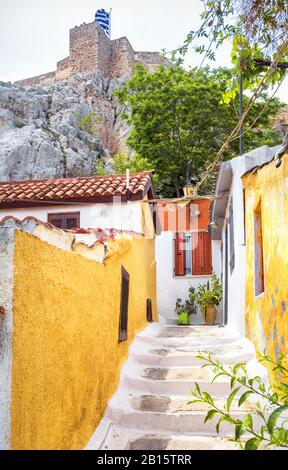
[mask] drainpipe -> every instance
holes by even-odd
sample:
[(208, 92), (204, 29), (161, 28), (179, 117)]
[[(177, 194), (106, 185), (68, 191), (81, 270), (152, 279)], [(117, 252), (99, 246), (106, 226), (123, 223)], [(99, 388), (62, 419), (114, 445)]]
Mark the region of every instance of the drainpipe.
[[(243, 78), (242, 71), (240, 71), (239, 83), (240, 87), (239, 96), (239, 110), (240, 118), (242, 117), (243, 113)], [(244, 154), (244, 142), (243, 129), (243, 125), (242, 123), (240, 130), (240, 141), (239, 146), (240, 156)]]

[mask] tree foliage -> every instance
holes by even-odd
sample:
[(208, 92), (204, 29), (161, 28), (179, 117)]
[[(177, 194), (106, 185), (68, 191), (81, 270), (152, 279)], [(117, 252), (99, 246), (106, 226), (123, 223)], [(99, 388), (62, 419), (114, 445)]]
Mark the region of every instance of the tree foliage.
[[(224, 407), (220, 407), (207, 392), (202, 392), (197, 383), (192, 394), (192, 399), (188, 403), (195, 403), (199, 402), (208, 404), (210, 408), (205, 418), (204, 423), (217, 416), (216, 430), (218, 434), (222, 422), (227, 422), (234, 426), (235, 434), (231, 440), (245, 450), (256, 450), (264, 446), (271, 448), (288, 448), (288, 429), (287, 425), (288, 401), (288, 374), (287, 361), (288, 357), (282, 356), (276, 361), (270, 356), (263, 356), (261, 360), (273, 366), (273, 370), (278, 372), (279, 384), (273, 389), (265, 384), (259, 376), (251, 377), (248, 373), (245, 363), (239, 363), (233, 366), (223, 366), (209, 354), (204, 356), (201, 352), (198, 356), (199, 360), (204, 361), (203, 367), (212, 367), (215, 375), (212, 384), (219, 376), (230, 380), (231, 392), (226, 401)], [(242, 419), (235, 417), (235, 406), (242, 412), (244, 403), (252, 399), (255, 405), (253, 413), (246, 413)], [(230, 410), (234, 403), (234, 410)]]
[[(232, 43), (231, 56), (235, 75), (242, 72), (244, 79), (244, 87), (251, 89), (257, 84), (265, 72), (267, 68), (256, 64), (255, 59), (271, 57), (275, 57), (278, 50), (288, 37), (288, 5), (286, 0), (210, 0), (203, 1), (204, 10), (201, 16), (201, 23), (199, 29), (189, 32), (182, 46), (172, 52), (172, 57), (181, 61), (187, 52), (191, 44), (195, 51), (203, 55), (203, 63), (206, 59), (215, 60), (216, 49), (229, 39)], [(270, 80), (272, 84), (282, 79), (286, 71), (279, 69), (275, 69)], [(238, 82), (229, 82), (228, 91), (238, 89)], [(279, 60), (288, 60), (288, 48), (287, 46)]]
[[(234, 100), (220, 104), (225, 90), (227, 80), (231, 78), (231, 73), (225, 69), (212, 69), (206, 68), (199, 71), (195, 70), (187, 71), (177, 65), (167, 68), (159, 67), (154, 73), (150, 73), (139, 65), (134, 76), (117, 94), (119, 102), (125, 106), (124, 118), (132, 129), (127, 141), (129, 148), (151, 165), (158, 176), (164, 194), (168, 196), (181, 195), (181, 187), (191, 180), (197, 182), (209, 162), (213, 160), (223, 141), (234, 128), (239, 118), (238, 106)], [(270, 122), (282, 106), (278, 99), (271, 100), (268, 108), (263, 111), (253, 129), (248, 129), (263, 107), (266, 98), (264, 94), (253, 107), (246, 122), (245, 149), (247, 151), (263, 144), (272, 145), (281, 141), (280, 135), (271, 129)], [(235, 139), (224, 156), (225, 159), (238, 155), (239, 140)], [(207, 191), (211, 180), (203, 189)], [(237, 93), (234, 98), (237, 104)]]
[[(103, 159), (95, 161), (95, 171), (96, 175), (101, 176), (112, 174), (124, 174), (128, 168), (132, 173), (136, 173), (144, 171), (149, 171), (154, 173), (154, 169), (152, 163), (145, 158), (136, 155), (132, 156), (125, 153), (119, 153), (114, 155), (111, 159), (107, 161)], [(156, 173), (153, 176), (153, 186), (157, 191), (159, 183)]]

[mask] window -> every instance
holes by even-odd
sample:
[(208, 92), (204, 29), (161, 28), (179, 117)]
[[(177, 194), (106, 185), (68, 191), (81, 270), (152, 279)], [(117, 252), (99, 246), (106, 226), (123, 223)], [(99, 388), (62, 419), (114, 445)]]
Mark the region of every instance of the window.
[(147, 299), (146, 306), (146, 312), (147, 322), (152, 323), (153, 321), (152, 303), (151, 299)]
[(48, 214), (48, 222), (58, 228), (65, 230), (80, 228), (80, 212), (76, 212), (78, 213), (60, 213)]
[(187, 275), (191, 275), (192, 273), (192, 235), (190, 234), (185, 234), (184, 238), (185, 260), (185, 274)]
[(234, 232), (234, 223), (233, 208), (232, 203), (229, 209), (229, 252), (230, 250), (229, 257), (230, 273), (232, 273), (234, 269), (235, 265), (235, 251)]
[(261, 210), (261, 200), (254, 213), (254, 252), (255, 274), (255, 295), (257, 296), (264, 292), (265, 288), (264, 262), (263, 241), (262, 217)]
[(121, 287), (120, 306), (120, 310), (119, 333), (119, 342), (127, 341), (128, 318), (129, 291), (129, 274), (122, 265), (121, 270)]
[(210, 233), (204, 232), (196, 232), (194, 233), (177, 233), (175, 240), (175, 267), (174, 271), (176, 276), (195, 275), (195, 276), (204, 275), (212, 275), (212, 264), (211, 241)]

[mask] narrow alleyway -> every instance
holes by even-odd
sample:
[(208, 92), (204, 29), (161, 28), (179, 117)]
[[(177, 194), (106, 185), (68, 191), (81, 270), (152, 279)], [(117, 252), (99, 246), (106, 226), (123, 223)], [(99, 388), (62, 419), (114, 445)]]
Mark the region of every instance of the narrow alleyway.
[[(138, 334), (130, 350), (129, 358), (123, 369), (118, 390), (110, 402), (104, 419), (87, 448), (114, 450), (126, 449), (153, 450), (233, 449), (235, 445), (227, 440), (233, 431), (229, 424), (223, 422), (218, 437), (215, 428), (215, 418), (204, 425), (204, 420), (208, 407), (200, 403), (188, 405), (189, 393), (195, 382), (199, 383), (201, 390), (209, 392), (221, 406), (231, 391), (229, 381), (222, 377), (211, 384), (213, 373), (209, 368), (201, 368), (201, 362), (196, 357), (198, 352), (210, 352), (223, 364), (233, 364), (247, 360), (247, 367), (253, 369), (253, 375), (265, 375), (265, 369), (256, 361), (254, 349), (249, 341), (230, 332), (228, 328), (201, 326), (180, 327), (151, 324), (142, 333)], [(235, 411), (235, 415), (244, 413), (253, 409), (253, 405), (248, 403)]]

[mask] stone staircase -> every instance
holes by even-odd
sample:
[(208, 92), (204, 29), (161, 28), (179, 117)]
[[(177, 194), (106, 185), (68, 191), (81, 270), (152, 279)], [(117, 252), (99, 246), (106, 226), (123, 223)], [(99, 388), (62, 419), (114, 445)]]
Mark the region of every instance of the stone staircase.
[[(228, 440), (233, 434), (233, 429), (229, 423), (222, 423), (218, 437), (215, 428), (216, 418), (204, 424), (204, 420), (209, 406), (201, 403), (188, 404), (190, 391), (194, 388), (195, 382), (199, 383), (201, 390), (209, 392), (220, 406), (224, 405), (225, 400), (231, 391), (229, 380), (221, 377), (211, 384), (214, 375), (210, 368), (201, 368), (202, 364), (196, 357), (199, 351), (206, 353), (210, 352), (224, 365), (246, 362), (249, 373), (253, 376), (258, 375), (267, 381), (266, 369), (256, 361), (253, 345), (245, 338), (241, 338), (227, 328), (200, 326), (185, 327), (181, 326), (164, 325), (153, 323), (136, 337), (131, 347), (128, 360), (122, 371), (119, 387), (109, 404), (105, 416), (88, 445), (87, 449), (121, 450), (125, 449), (154, 450), (235, 449), (235, 445)], [(240, 409), (231, 407), (236, 417), (254, 410), (254, 404), (248, 402)]]

